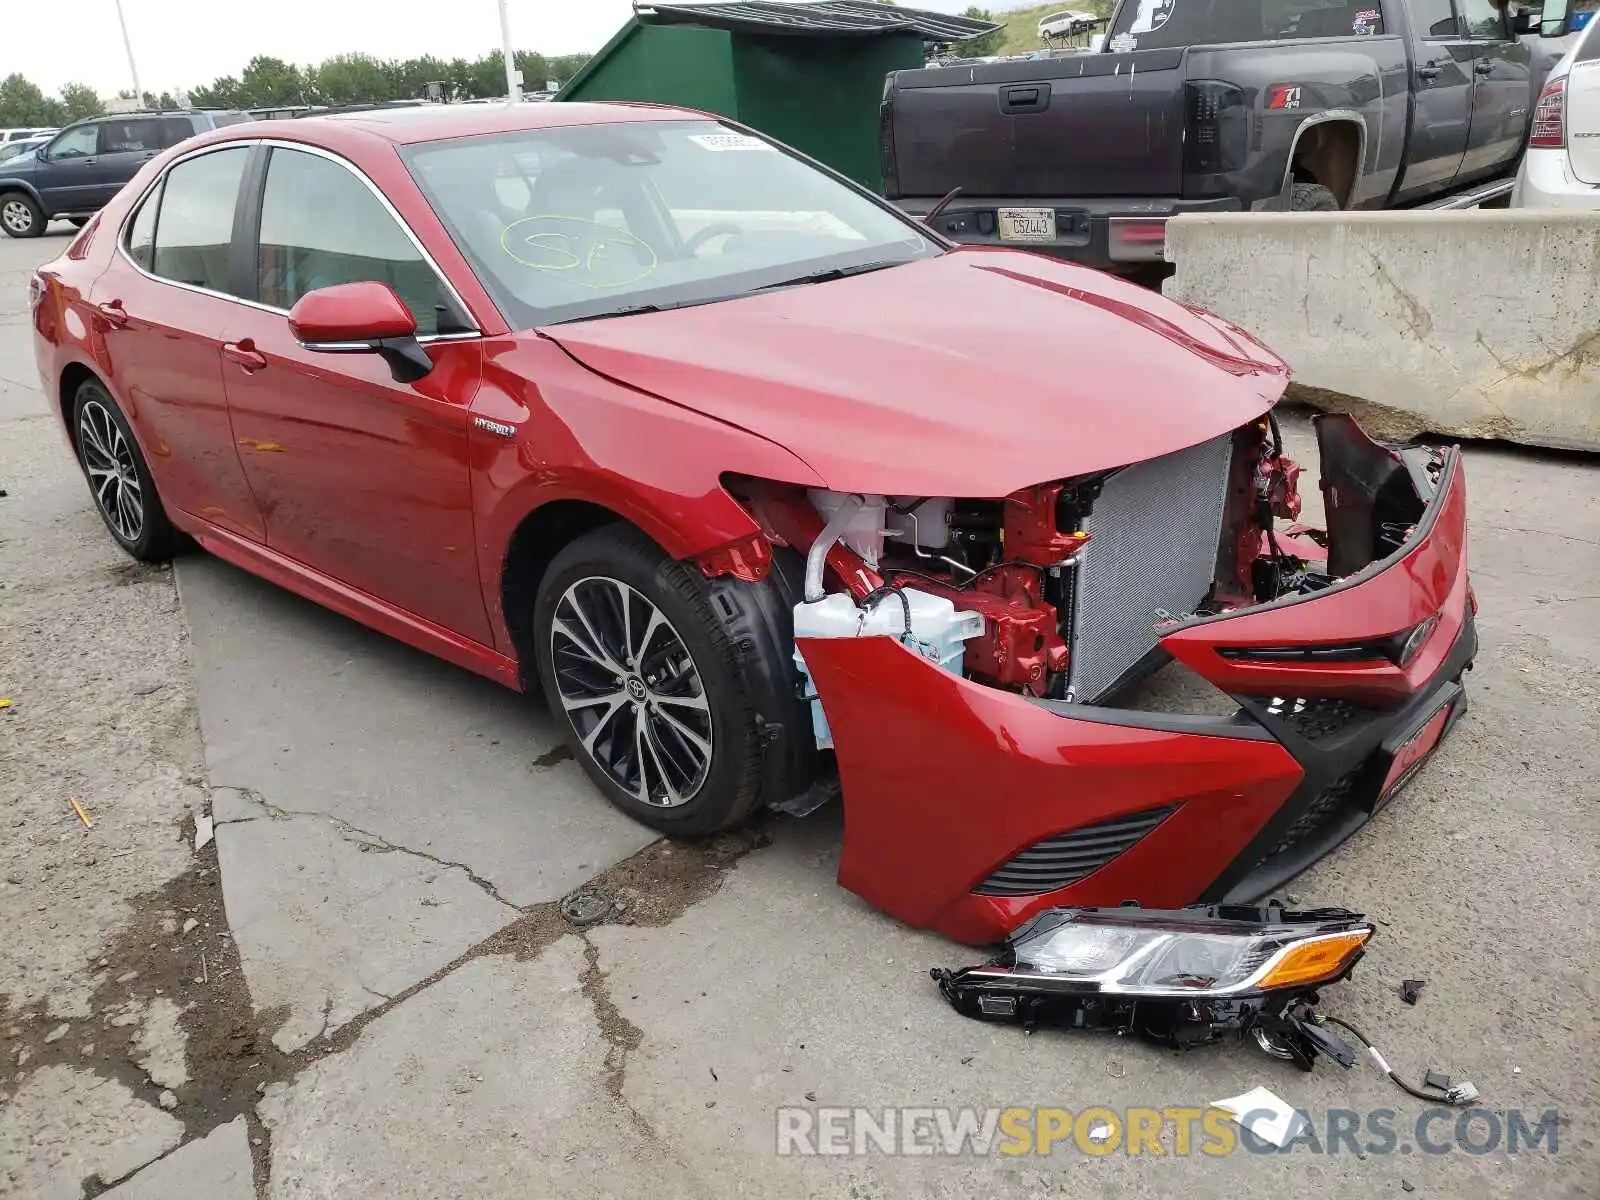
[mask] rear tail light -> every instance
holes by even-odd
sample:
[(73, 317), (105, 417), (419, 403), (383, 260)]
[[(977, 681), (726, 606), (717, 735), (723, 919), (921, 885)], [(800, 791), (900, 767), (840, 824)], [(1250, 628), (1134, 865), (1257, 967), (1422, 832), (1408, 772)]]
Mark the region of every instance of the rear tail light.
[(1564, 148), (1566, 144), (1564, 116), (1566, 78), (1560, 78), (1547, 83), (1539, 97), (1531, 125), (1530, 146), (1538, 148)]
[(39, 275), (35, 274), (29, 278), (29, 306), (30, 312), (37, 310), (46, 295), (46, 286), (43, 280)]
[(894, 133), (893, 75), (886, 77), (879, 115), (879, 135), (880, 163), (882, 171), (885, 197), (891, 199), (897, 198), (900, 194)]

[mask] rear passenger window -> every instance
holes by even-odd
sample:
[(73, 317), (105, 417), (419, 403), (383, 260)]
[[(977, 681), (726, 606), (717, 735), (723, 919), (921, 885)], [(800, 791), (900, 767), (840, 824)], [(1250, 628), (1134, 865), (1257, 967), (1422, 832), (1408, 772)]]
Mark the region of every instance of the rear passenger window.
[(1412, 18), (1422, 37), (1441, 38), (1454, 38), (1460, 36), (1457, 19), (1450, 0), (1412, 0)]
[(163, 122), (155, 118), (130, 118), (104, 121), (101, 126), (99, 149), (100, 154), (152, 152), (163, 148), (162, 131)]
[(174, 146), (193, 135), (194, 131), (190, 121), (186, 118), (169, 118), (161, 118), (161, 143), (163, 148)]
[(153, 271), (154, 238), (156, 227), (156, 219), (161, 197), (161, 185), (157, 185), (141, 206), (130, 228), (127, 244), (128, 253), (138, 265), (147, 271)]
[(287, 310), (311, 290), (348, 282), (373, 281), (389, 284), (416, 317), (419, 336), (438, 333), (440, 309), (448, 303), (438, 278), (419, 250), (366, 184), (344, 165), (319, 155), (274, 148), (269, 163), (262, 203), (258, 271), (260, 302)]
[(1118, 9), (1108, 46), (1113, 51), (1296, 39), (1367, 36), (1385, 32), (1381, 3), (1376, 0), (1129, 0)]
[(177, 164), (166, 175), (156, 219), (152, 272), (165, 278), (219, 292), (231, 293), (230, 260), (235, 208), (249, 153), (248, 147), (236, 147), (200, 155)]

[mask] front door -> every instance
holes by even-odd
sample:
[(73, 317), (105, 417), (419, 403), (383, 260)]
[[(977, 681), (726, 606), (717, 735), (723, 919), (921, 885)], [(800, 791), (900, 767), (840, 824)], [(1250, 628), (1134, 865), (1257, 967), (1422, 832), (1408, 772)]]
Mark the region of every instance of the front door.
[(262, 523), (235, 447), (225, 399), (221, 344), (226, 325), (240, 305), (235, 298), (230, 262), (236, 207), (251, 149), (235, 145), (202, 154), (175, 164), (141, 205), (128, 229), (125, 251), (95, 283), (93, 292), (111, 371), (167, 505), (251, 540), (262, 541)]
[(1528, 129), (1532, 99), (1530, 73), (1531, 50), (1516, 39), (1510, 29), (1505, 8), (1489, 0), (1459, 0), (1465, 27), (1473, 42), (1475, 87), (1470, 132), (1461, 171), (1462, 176), (1493, 174), (1497, 167), (1509, 172), (1521, 152)]
[(38, 156), (35, 179), (46, 214), (95, 211), (101, 204), (94, 198), (99, 194), (99, 125), (95, 121), (69, 128), (46, 145)]
[[(477, 340), (437, 340), (442, 316), (459, 308), (413, 240), (351, 166), (326, 155), (275, 146), (267, 165), (256, 254), (259, 308), (241, 308), (227, 329), (224, 350), (228, 402), (244, 468), (263, 512), (268, 545), (282, 554), (453, 632), (487, 645), (491, 637), (477, 570), (468, 461), (469, 405), (483, 373)], [(320, 287), (368, 279), (389, 284), (411, 308), (436, 367), (417, 383), (397, 383), (382, 358), (371, 354), (332, 354), (307, 350), (293, 337), (285, 314), (303, 294)]]

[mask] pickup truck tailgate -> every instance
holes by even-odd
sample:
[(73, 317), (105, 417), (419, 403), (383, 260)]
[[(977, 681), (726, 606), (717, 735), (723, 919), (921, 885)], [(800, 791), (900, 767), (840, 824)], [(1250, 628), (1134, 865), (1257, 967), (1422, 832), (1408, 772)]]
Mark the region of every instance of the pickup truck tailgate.
[(970, 196), (1175, 196), (1181, 192), (1186, 48), (1168, 48), (1120, 54), (1099, 53), (1017, 62), (909, 70), (892, 74), (885, 95), (886, 153), (891, 197), (941, 195), (959, 186)]

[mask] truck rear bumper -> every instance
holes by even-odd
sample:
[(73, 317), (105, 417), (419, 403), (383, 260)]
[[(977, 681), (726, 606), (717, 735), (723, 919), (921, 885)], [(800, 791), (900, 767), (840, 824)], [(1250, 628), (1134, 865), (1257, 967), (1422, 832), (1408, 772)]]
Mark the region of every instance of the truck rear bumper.
[[(1135, 198), (989, 197), (960, 195), (948, 203), (932, 225), (941, 234), (963, 244), (999, 245), (1028, 250), (1103, 269), (1127, 268), (1163, 261), (1165, 222), (1183, 213), (1240, 211), (1242, 205), (1233, 197), (1196, 200), (1177, 198)], [(1000, 210), (1049, 210), (1054, 212), (1056, 235), (1051, 241), (1018, 241), (1003, 239), (999, 227)], [(912, 217), (922, 218), (939, 203), (939, 197), (910, 197), (894, 200), (895, 205)]]

